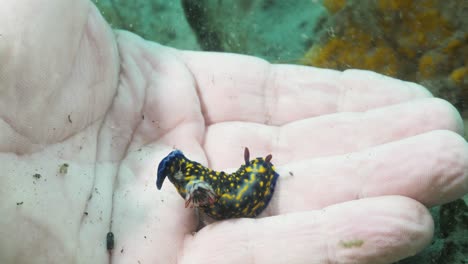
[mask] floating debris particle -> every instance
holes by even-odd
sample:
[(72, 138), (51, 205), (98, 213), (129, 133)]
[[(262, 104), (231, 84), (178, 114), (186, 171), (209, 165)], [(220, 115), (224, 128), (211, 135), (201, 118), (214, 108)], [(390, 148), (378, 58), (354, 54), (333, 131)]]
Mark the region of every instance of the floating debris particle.
[(23, 204), (24, 202), (22, 200), (21, 202), (17, 202), (16, 205), (18, 205), (18, 206)]
[(69, 165), (67, 163), (64, 163), (60, 166), (59, 170), (60, 174), (67, 174)]
[(42, 176), (38, 173), (36, 173), (32, 176), (36, 179), (40, 179), (41, 177)]
[(68, 118), (69, 123), (72, 123), (71, 116), (69, 113)]
[(124, 251), (124, 248), (122, 248), (120, 252), (121, 253), (125, 252)]
[(289, 175), (291, 176), (295, 176), (294, 175), (292, 171), (289, 171)]
[(112, 232), (108, 232), (106, 236), (106, 244), (107, 250), (113, 250), (114, 248), (114, 236)]
[(340, 241), (341, 246), (345, 248), (361, 247), (364, 243), (364, 241), (363, 240), (355, 239), (357, 240), (344, 241)]
[(86, 211), (85, 210), (84, 215), (88, 216), (89, 213)]

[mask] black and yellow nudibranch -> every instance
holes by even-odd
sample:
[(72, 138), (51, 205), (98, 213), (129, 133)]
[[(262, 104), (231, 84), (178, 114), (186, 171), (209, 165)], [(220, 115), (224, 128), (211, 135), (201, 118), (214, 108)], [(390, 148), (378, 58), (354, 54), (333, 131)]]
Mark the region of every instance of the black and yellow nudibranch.
[(270, 201), (275, 189), (276, 182), (279, 176), (271, 162), (272, 156), (268, 155), (264, 158), (257, 158), (253, 160), (249, 161), (249, 149), (245, 148), (244, 156), (245, 162), (236, 172), (229, 174), (222, 171), (218, 172), (205, 167), (198, 163), (187, 159), (180, 150), (174, 150), (159, 163), (158, 172), (156, 184), (158, 189), (161, 189), (163, 182), (167, 176), (176, 188), (178, 192), (185, 200), (185, 207), (197, 207), (206, 214), (211, 217), (218, 220), (233, 218), (248, 217), (254, 217), (260, 214), (267, 206)]

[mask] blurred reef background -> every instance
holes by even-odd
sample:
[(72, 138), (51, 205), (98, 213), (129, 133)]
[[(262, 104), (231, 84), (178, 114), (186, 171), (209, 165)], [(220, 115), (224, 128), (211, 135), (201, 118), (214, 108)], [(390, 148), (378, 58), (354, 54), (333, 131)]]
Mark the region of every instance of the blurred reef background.
[[(434, 94), (454, 104), (461, 113), (465, 121), (465, 130), (468, 130), (468, 0), (257, 0), (137, 0), (133, 1), (117, 0), (93, 0), (103, 15), (114, 28), (129, 30), (149, 40), (181, 49), (233, 52), (257, 56), (274, 63), (292, 63), (343, 70), (350, 68), (368, 69), (397, 78), (422, 84)], [(433, 243), (420, 254), (398, 262), (402, 264), (418, 263), (468, 264), (468, 195), (463, 198), (445, 205), (432, 208), (431, 212), (435, 221), (436, 230)]]

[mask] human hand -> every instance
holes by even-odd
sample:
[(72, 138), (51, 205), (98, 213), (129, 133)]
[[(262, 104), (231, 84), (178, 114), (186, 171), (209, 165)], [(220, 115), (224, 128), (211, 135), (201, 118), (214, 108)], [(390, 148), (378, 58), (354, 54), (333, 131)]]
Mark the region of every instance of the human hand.
[[(425, 207), (445, 203), (467, 193), (467, 148), (465, 140), (456, 133), (462, 133), (461, 119), (454, 108), (445, 102), (434, 98), (421, 86), (362, 71), (336, 71), (285, 65), (271, 65), (256, 58), (227, 54), (184, 52), (151, 43), (125, 32), (112, 33), (95, 8), (87, 1), (5, 1), (0, 12), (0, 85), (1, 89), (0, 160), (2, 171), (0, 178), (0, 263), (108, 263), (186, 263), (388, 263), (416, 253), (429, 243), (433, 232), (432, 219)], [(155, 181), (157, 163), (174, 147), (183, 150), (189, 157), (215, 169), (233, 168), (243, 163), (242, 150), (249, 146), (253, 158), (271, 153), (280, 176), (273, 200), (260, 219), (237, 219), (219, 222), (207, 226), (195, 234), (197, 219), (193, 211), (184, 208), (184, 202), (169, 183), (157, 192)], [(107, 254), (105, 236), (110, 229), (115, 235), (115, 250)]]

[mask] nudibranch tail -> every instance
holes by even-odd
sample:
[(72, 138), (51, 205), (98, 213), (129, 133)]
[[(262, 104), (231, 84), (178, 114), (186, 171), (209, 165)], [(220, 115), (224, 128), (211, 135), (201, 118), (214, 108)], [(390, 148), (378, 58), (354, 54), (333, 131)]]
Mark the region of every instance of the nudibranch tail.
[(170, 175), (175, 173), (177, 171), (170, 171), (172, 166), (172, 170), (174, 170), (174, 163), (177, 163), (178, 160), (185, 157), (181, 151), (179, 150), (174, 150), (169, 154), (159, 163), (157, 175), (156, 185), (159, 191), (162, 187), (162, 185), (166, 177)]
[[(272, 170), (273, 174), (270, 186), (269, 187), (270, 192), (272, 195), (271, 195), (265, 199), (265, 201), (266, 207), (269, 203), (270, 202), (276, 186), (278, 178), (279, 178), (279, 175), (274, 169)], [(265, 159), (265, 161), (273, 166), (271, 163), (272, 156), (270, 153)], [(261, 212), (260, 210), (259, 214)]]

